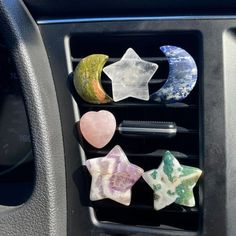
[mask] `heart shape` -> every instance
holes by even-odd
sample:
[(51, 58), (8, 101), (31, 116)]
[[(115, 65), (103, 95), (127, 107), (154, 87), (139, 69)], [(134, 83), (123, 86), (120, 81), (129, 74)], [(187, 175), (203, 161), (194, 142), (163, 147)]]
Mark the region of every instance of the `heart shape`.
[(91, 111), (86, 113), (81, 117), (80, 122), (80, 130), (83, 136), (86, 140), (89, 143), (93, 146), (97, 148), (102, 148), (109, 143), (113, 136), (115, 132), (116, 126), (116, 120), (114, 116), (111, 112), (104, 110), (102, 110), (97, 112)]

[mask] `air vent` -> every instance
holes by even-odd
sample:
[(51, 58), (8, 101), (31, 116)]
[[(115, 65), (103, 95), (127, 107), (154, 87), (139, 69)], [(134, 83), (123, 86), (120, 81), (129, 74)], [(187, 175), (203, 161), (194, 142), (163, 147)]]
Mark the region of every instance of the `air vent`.
[[(95, 149), (86, 142), (81, 139), (79, 140), (85, 152), (87, 159), (106, 155), (117, 143), (123, 148), (131, 162), (140, 166), (145, 170), (149, 170), (158, 167), (161, 161), (161, 156), (165, 150), (169, 150), (173, 152), (182, 165), (183, 164), (199, 167), (199, 82), (202, 78), (199, 78), (198, 83), (188, 98), (184, 102), (170, 105), (161, 105), (151, 101), (145, 102), (134, 99), (127, 99), (120, 102), (110, 104), (98, 105), (89, 104), (80, 99), (76, 94), (75, 98), (79, 106), (80, 116), (89, 111), (97, 111), (103, 109), (107, 110), (113, 113), (119, 123), (125, 120), (173, 121), (179, 126), (185, 128), (173, 138), (167, 139), (159, 139), (150, 136), (136, 137), (124, 136), (116, 133), (112, 140), (107, 146), (100, 150)], [(80, 59), (88, 55), (96, 53), (102, 53), (111, 56), (107, 64), (108, 65), (118, 60), (130, 46), (145, 60), (157, 63), (160, 67), (150, 82), (149, 87), (150, 93), (154, 92), (163, 84), (167, 77), (168, 73), (168, 61), (159, 49), (160, 46), (169, 44), (181, 47), (188, 51), (194, 58), (200, 71), (199, 65), (200, 39), (197, 32), (164, 32), (166, 33), (144, 34), (99, 34), (75, 35), (70, 38), (71, 60), (74, 69)], [(131, 225), (151, 226), (166, 229), (173, 227), (182, 230), (189, 230), (193, 231), (198, 230), (200, 213), (199, 200), (199, 188), (194, 189), (197, 202), (196, 206), (192, 208), (188, 208), (173, 204), (160, 211), (153, 210), (153, 194), (151, 189), (141, 178), (133, 188), (132, 201), (130, 206), (126, 207), (109, 200), (104, 200), (92, 203), (89, 199), (90, 184), (91, 178), (85, 167), (84, 172), (84, 188), (80, 190), (84, 205), (92, 207), (99, 222), (107, 223), (111, 222), (120, 224)], [(111, 95), (111, 82), (103, 72), (102, 79), (102, 83), (106, 91)]]

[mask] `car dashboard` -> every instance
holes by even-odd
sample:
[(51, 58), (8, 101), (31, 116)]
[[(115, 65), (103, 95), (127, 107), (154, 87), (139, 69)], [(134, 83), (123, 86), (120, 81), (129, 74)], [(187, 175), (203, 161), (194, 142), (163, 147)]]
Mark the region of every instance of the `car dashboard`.
[[(97, 2), (83, 1), (6, 0), (0, 2), (0, 22), (1, 26), (0, 43), (0, 70), (4, 76), (1, 80), (0, 89), (2, 95), (0, 120), (2, 155), (0, 166), (0, 215), (1, 235), (125, 235), (192, 236), (196, 235), (213, 236), (234, 236), (236, 232), (234, 221), (236, 213), (235, 197), (236, 163), (234, 146), (236, 139), (235, 132), (236, 108), (233, 102), (236, 98), (235, 65), (234, 60), (236, 53), (236, 8), (233, 1), (176, 1), (117, 1), (112, 3), (105, 0)], [(165, 105), (151, 101), (145, 102), (132, 98), (106, 104), (91, 104), (82, 100), (76, 92), (73, 83), (73, 72), (81, 59), (91, 54), (109, 54), (108, 65), (118, 60), (128, 48), (132, 48), (143, 58), (158, 64), (159, 68), (149, 85), (150, 94), (155, 92), (168, 74), (170, 66), (159, 48), (163, 45), (175, 45), (188, 51), (195, 60), (198, 70), (197, 84), (190, 95), (183, 102)], [(86, 161), (95, 157), (105, 156), (118, 143), (125, 151), (129, 160), (146, 171), (159, 165), (164, 150), (172, 151), (180, 163), (202, 169), (203, 174), (194, 192), (197, 204), (193, 207), (185, 207), (175, 204), (158, 211), (154, 210), (152, 190), (142, 180), (138, 180), (132, 191), (132, 201), (128, 207), (106, 199), (99, 201), (91, 201), (89, 197), (91, 177), (85, 165)], [(98, 150), (86, 142), (77, 131), (77, 125), (81, 117), (88, 112), (102, 110), (110, 111), (119, 123), (126, 120), (174, 122), (182, 128), (174, 138), (157, 138), (146, 135), (142, 137), (120, 135), (117, 131), (108, 145)], [(103, 74), (102, 86), (112, 97), (112, 84)]]

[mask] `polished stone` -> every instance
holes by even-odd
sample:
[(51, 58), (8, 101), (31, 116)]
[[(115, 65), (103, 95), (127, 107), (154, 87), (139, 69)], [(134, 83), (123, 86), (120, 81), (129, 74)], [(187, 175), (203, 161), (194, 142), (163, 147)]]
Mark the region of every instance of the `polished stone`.
[(153, 169), (144, 173), (142, 177), (154, 191), (154, 207), (157, 211), (175, 202), (180, 205), (191, 207), (195, 206), (195, 200), (193, 192), (193, 189), (202, 173), (200, 169), (193, 167), (189, 166), (181, 165), (178, 161), (172, 154), (171, 152), (167, 151), (164, 155), (161, 163), (158, 169)]
[(131, 97), (143, 100), (149, 100), (149, 96), (148, 83), (156, 71), (158, 67), (158, 65), (154, 63), (149, 62), (142, 60), (132, 48), (129, 48), (125, 53), (121, 59), (121, 60), (103, 68), (103, 72), (111, 79), (112, 83), (113, 100), (116, 102)]
[(97, 148), (102, 148), (109, 143), (113, 136), (115, 132), (116, 128), (116, 120), (114, 116), (111, 112), (105, 110), (101, 110), (97, 112), (95, 112), (91, 111), (84, 114), (81, 118), (79, 123), (79, 127), (81, 132), (83, 136), (87, 141), (89, 143), (93, 146)]
[(86, 161), (86, 165), (92, 177), (92, 180), (90, 194), (90, 200), (94, 201), (108, 198), (122, 204), (126, 205), (130, 205), (131, 199), (131, 188), (142, 175), (144, 171), (143, 169), (129, 162), (124, 152), (121, 147), (117, 145), (104, 157), (93, 158)]
[(197, 81), (197, 67), (195, 61), (189, 53), (183, 49), (178, 47), (167, 45), (169, 46), (163, 46), (159, 49), (166, 55), (169, 63), (169, 74), (167, 79), (164, 85), (156, 92), (150, 95), (150, 99), (158, 102), (165, 103), (171, 103), (181, 101), (187, 97), (193, 89)]
[(101, 82), (101, 75), (104, 64), (106, 63), (109, 57), (107, 55), (101, 54), (92, 54), (80, 60), (80, 61), (76, 67), (74, 73), (73, 80), (75, 89), (81, 98), (85, 101), (89, 103), (98, 104), (108, 103), (112, 101), (112, 98), (110, 98), (103, 88)]

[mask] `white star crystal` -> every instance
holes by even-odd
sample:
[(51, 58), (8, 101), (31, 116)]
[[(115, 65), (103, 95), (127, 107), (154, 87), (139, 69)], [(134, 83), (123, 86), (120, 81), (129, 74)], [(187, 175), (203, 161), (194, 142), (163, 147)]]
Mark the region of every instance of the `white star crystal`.
[(149, 96), (148, 83), (158, 68), (157, 64), (149, 62), (142, 60), (132, 48), (129, 48), (125, 53), (121, 59), (121, 60), (110, 65), (105, 67), (103, 70), (106, 75), (111, 79), (112, 83), (113, 101), (117, 102), (126, 98), (131, 97), (143, 100), (149, 100)]

